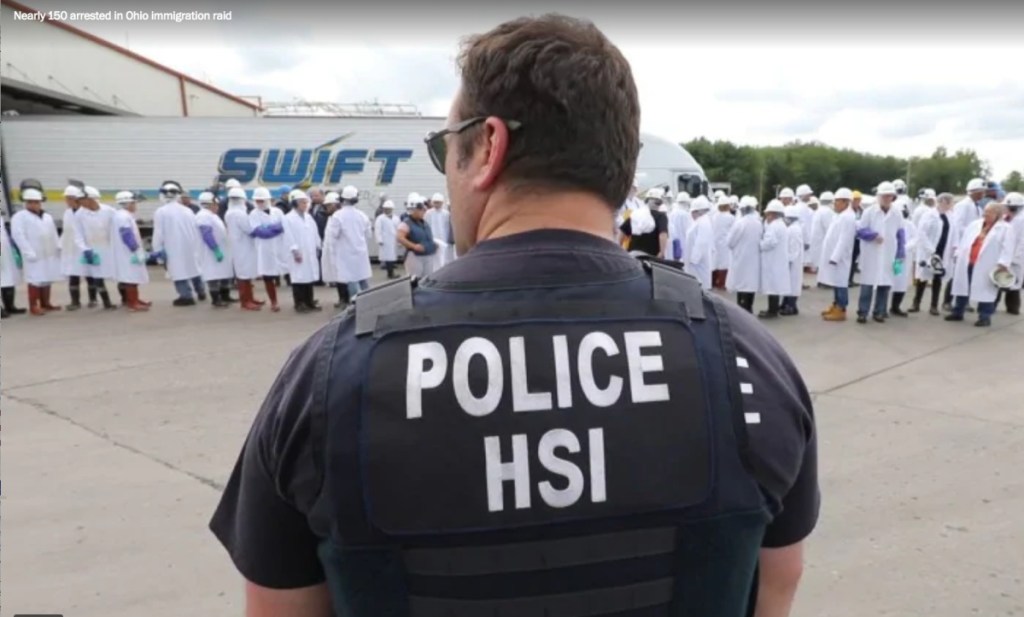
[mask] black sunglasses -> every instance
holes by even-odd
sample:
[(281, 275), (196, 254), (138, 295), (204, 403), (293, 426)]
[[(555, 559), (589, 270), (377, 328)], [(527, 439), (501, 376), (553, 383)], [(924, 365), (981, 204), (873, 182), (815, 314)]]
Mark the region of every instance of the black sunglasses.
[[(443, 175), (445, 171), (445, 164), (447, 153), (447, 143), (444, 138), (445, 136), (459, 134), (472, 127), (486, 120), (485, 116), (471, 118), (458, 123), (454, 126), (437, 131), (428, 133), (424, 140), (431, 160), (436, 169)], [(521, 127), (521, 122), (513, 120), (503, 120), (509, 131), (515, 131)]]

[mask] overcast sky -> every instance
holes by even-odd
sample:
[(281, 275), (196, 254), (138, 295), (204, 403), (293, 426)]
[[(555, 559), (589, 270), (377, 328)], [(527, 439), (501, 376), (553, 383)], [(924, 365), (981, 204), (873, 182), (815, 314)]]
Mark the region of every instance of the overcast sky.
[[(831, 145), (900, 156), (929, 155), (937, 146), (973, 148), (992, 164), (997, 179), (1024, 166), (1024, 31), (1024, 8), (984, 7), (985, 0), (942, 8), (941, 15), (869, 0), (820, 10), (811, 22), (794, 9), (765, 2), (751, 8), (719, 1), (714, 8), (657, 6), (624, 17), (622, 8), (562, 7), (563, 12), (593, 19), (622, 49), (632, 65), (640, 93), (643, 129), (680, 142), (699, 136), (757, 145), (781, 144), (794, 139), (822, 141)], [(518, 1), (512, 9), (480, 7), (469, 15), (453, 6), (433, 14), (387, 2), (375, 2), (377, 13), (361, 7), (356, 13), (318, 14), (313, 5), (284, 16), (256, 3), (231, 2), (232, 22), (168, 25), (119, 22), (73, 24), (235, 94), (262, 96), (264, 100), (378, 101), (416, 104), (426, 114), (445, 115), (458, 82), (453, 61), (460, 35), (485, 30), (507, 17), (538, 11)], [(35, 8), (60, 8), (68, 2), (25, 0)], [(169, 3), (163, 9), (189, 10), (188, 4)], [(110, 10), (117, 0), (107, 0), (95, 8)], [(77, 10), (86, 10), (89, 0), (74, 3)], [(972, 21), (985, 30), (967, 32)]]

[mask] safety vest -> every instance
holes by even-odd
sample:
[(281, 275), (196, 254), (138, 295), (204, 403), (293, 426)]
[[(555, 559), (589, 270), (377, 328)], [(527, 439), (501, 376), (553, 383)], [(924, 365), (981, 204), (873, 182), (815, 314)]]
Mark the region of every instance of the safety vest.
[(409, 228), (409, 232), (407, 239), (412, 243), (421, 245), (424, 249), (423, 253), (417, 255), (426, 256), (433, 255), (436, 251), (436, 245), (434, 241), (433, 235), (428, 225), (423, 222), (417, 220), (410, 216), (405, 221)]
[(776, 505), (767, 503), (748, 453), (735, 348), (722, 300), (704, 292), (694, 278), (653, 258), (644, 262), (652, 284), (651, 300), (615, 297), (594, 286), (582, 302), (581, 287), (525, 289), (500, 297), (501, 285), (459, 287), (458, 293), (415, 288), (415, 281), (400, 279), (361, 293), (346, 315), (330, 323), (315, 379), (320, 434), (325, 436), (316, 454), (323, 470), (321, 497), (310, 522), (323, 538), (319, 550), (337, 615), (352, 617), (520, 617), (646, 616), (741, 617), (751, 609), (762, 537)]

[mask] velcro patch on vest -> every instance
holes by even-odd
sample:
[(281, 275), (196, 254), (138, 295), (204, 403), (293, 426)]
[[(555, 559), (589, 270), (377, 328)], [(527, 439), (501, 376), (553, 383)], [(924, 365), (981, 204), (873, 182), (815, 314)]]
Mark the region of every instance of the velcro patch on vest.
[(361, 422), (362, 472), (369, 518), (381, 531), (393, 535), (439, 534), (502, 529), (681, 509), (705, 501), (712, 486), (710, 414), (694, 338), (687, 326), (677, 318), (647, 317), (637, 319), (533, 321), (518, 323), (453, 325), (388, 333), (376, 342), (370, 362)]

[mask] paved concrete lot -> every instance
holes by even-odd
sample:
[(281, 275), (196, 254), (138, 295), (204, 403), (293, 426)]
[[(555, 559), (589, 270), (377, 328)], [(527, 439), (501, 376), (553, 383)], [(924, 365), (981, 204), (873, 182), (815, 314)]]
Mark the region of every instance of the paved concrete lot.
[[(19, 613), (60, 613), (72, 617), (240, 615), (242, 582), (206, 526), (257, 407), (290, 350), (334, 313), (295, 315), (286, 289), (281, 313), (170, 307), (172, 288), (155, 269), (143, 297), (157, 303), (149, 314), (89, 311), (7, 319), (2, 324), (3, 449), (2, 544), (3, 617)], [(811, 289), (802, 300), (803, 315), (769, 324), (803, 370), (817, 404), (824, 503), (822, 521), (810, 542), (807, 567), (795, 614), (804, 617), (1024, 615), (1024, 380), (1020, 379), (1024, 321), (998, 312), (990, 330), (922, 314), (884, 324), (826, 324), (817, 317), (830, 298), (827, 292)], [(320, 301), (330, 307), (336, 298), (332, 290), (321, 289)], [(55, 287), (54, 299), (67, 302), (66, 289)]]

